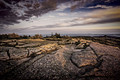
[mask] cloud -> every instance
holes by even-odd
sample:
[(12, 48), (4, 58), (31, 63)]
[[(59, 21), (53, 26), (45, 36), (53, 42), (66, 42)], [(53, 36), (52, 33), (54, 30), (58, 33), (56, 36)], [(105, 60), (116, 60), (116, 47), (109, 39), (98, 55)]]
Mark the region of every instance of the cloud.
[[(70, 27), (79, 26), (89, 25), (102, 24), (110, 23), (119, 22), (120, 20), (120, 8), (118, 7), (114, 7), (116, 8), (112, 8), (103, 10), (97, 10), (90, 13), (79, 13), (75, 14), (73, 13), (69, 13), (70, 16), (67, 15), (67, 13), (55, 13), (54, 15), (53, 13), (47, 14), (43, 17), (40, 17), (40, 21), (39, 19), (34, 19), (38, 22), (29, 23), (25, 23), (21, 25), (25, 28), (27, 26), (27, 28), (34, 30), (35, 28), (35, 30), (38, 29), (44, 29), (57, 28)], [(61, 15), (62, 14), (62, 18), (61, 16), (59, 17), (56, 15), (55, 17), (55, 14), (57, 14)], [(45, 18), (47, 20), (42, 20)], [(17, 28), (16, 26), (18, 25), (14, 26)], [(19, 26), (21, 26), (20, 24)], [(24, 26), (25, 24), (26, 26)], [(71, 17), (72, 16), (74, 17)], [(67, 19), (68, 18), (70, 19)], [(62, 21), (59, 21), (60, 20)]]
[(120, 21), (120, 7), (114, 7), (116, 8), (112, 8), (103, 10), (97, 10), (87, 14), (86, 16), (78, 18), (71, 20), (71, 22), (82, 21), (84, 22), (79, 24), (79, 25), (83, 25), (92, 24), (98, 24), (105, 23), (118, 22)]
[(66, 16), (68, 14), (64, 13), (58, 13), (59, 16)]
[(48, 18), (54, 18), (56, 16), (50, 15), (49, 14)]
[[(25, 9), (21, 9), (21, 8), (16, 11), (14, 11), (20, 13), (21, 17), (15, 14), (9, 9), (4, 9), (4, 10), (0, 8), (0, 28), (1, 30), (6, 29), (7, 32), (7, 30), (16, 31), (26, 31), (43, 30), (50, 30), (59, 29), (63, 30), (64, 28), (68, 28), (68, 27), (72, 29), (76, 28), (76, 29), (80, 26), (81, 28), (85, 26), (96, 25), (96, 24), (98, 25), (110, 23), (119, 22), (120, 20), (120, 6), (112, 6), (111, 4), (109, 5), (107, 4), (114, 0), (79, 0), (73, 0), (74, 2), (69, 1), (71, 0), (60, 0), (59, 3), (56, 4), (56, 0), (52, 0), (54, 1), (52, 3), (51, 0), (46, 0), (41, 3), (41, 7), (34, 9), (32, 8), (27, 11), (25, 11)], [(7, 28), (2, 25), (8, 25), (8, 28)], [(25, 14), (21, 11), (22, 10), (25, 12)], [(101, 5), (101, 1), (105, 3), (103, 3)], [(22, 7), (21, 3), (20, 4)], [(85, 10), (87, 11), (82, 11)]]
[[(55, 4), (57, 3), (56, 0), (54, 0), (51, 2), (50, 0), (46, 0), (41, 2), (36, 1), (38, 0), (28, 1), (24, 0), (23, 2), (23, 0), (19, 1), (16, 2), (16, 0), (8, 1), (10, 0), (5, 1), (7, 0), (0, 0), (0, 5), (1, 3), (0, 8), (0, 21), (1, 19), (0, 25), (4, 26), (5, 25), (12, 25), (14, 23), (18, 22), (17, 20), (21, 19), (22, 20), (28, 19), (33, 16), (41, 16), (41, 15), (53, 10), (55, 10), (57, 5)], [(5, 19), (6, 17), (10, 19), (11, 20), (7, 20)]]
[(120, 22), (120, 8), (118, 7), (114, 7), (116, 8), (112, 8), (104, 10), (97, 10), (87, 14), (87, 15), (82, 17), (82, 16), (79, 18), (77, 18), (67, 21), (57, 24), (44, 26), (43, 28), (49, 28), (62, 27), (66, 27), (79, 26), (93, 24), (91, 25), (98, 24), (104, 24), (109, 23)]
[(70, 2), (68, 2), (58, 5), (56, 11), (63, 11), (68, 8), (72, 8), (71, 7), (78, 4), (78, 1), (76, 1), (72, 3)]
[[(92, 9), (97, 8), (109, 8), (114, 7), (111, 4), (118, 5), (118, 3), (119, 5), (118, 0), (99, 0), (101, 1), (95, 0), (75, 0), (71, 1), (67, 0), (59, 0), (61, 1), (55, 0), (41, 0), (43, 1), (39, 0), (32, 1), (30, 0), (29, 2), (25, 0), (23, 1), (24, 0), (20, 1), (12, 0), (13, 1), (6, 0), (8, 1), (4, 0), (1, 0), (0, 3), (1, 4), (3, 5), (0, 5), (0, 18), (1, 20), (5, 17), (7, 16), (11, 18), (12, 19), (10, 22), (10, 20), (6, 22), (6, 20), (2, 21), (0, 24), (0, 25), (3, 24), (9, 25), (15, 23), (16, 23), (17, 20), (21, 19), (23, 20), (28, 19), (33, 16), (41, 16), (41, 15), (49, 12), (50, 11), (56, 10), (57, 11), (66, 11), (66, 9), (69, 9), (71, 11), (75, 9), (79, 9), (77, 10), (75, 11), (79, 11), (80, 8), (83, 8), (84, 10), (88, 7), (89, 8), (94, 8)], [(108, 6), (106, 3), (108, 3), (111, 5)], [(82, 7), (85, 7), (85, 8), (84, 8)]]
[(112, 8), (114, 6), (110, 6), (102, 5), (98, 5), (94, 6), (86, 7), (91, 9), (92, 8), (101, 8), (105, 9)]
[[(87, 22), (75, 24), (69, 25), (72, 26), (76, 26), (89, 25), (102, 24), (108, 23), (120, 22), (120, 18), (117, 18), (113, 19), (109, 19), (103, 20), (99, 20)], [(120, 24), (120, 23), (119, 23), (119, 24)]]
[[(117, 7), (109, 8), (111, 9), (98, 10), (94, 11), (91, 13), (89, 13), (90, 16), (94, 18), (97, 18), (106, 17), (106, 18), (119, 16), (120, 14), (120, 7), (118, 5)], [(96, 13), (97, 13), (97, 14), (96, 15)]]

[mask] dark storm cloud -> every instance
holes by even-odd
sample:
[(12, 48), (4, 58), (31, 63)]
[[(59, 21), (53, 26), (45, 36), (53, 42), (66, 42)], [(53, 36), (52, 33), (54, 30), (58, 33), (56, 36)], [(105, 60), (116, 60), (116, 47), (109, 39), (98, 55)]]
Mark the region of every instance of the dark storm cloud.
[(16, 21), (20, 19), (24, 20), (29, 18), (33, 16), (33, 15), (36, 16), (40, 16), (40, 15), (48, 12), (52, 10), (55, 10), (57, 5), (57, 4), (56, 0), (52, 0), (52, 2), (49, 0), (42, 1), (40, 0), (40, 2), (37, 0), (24, 0), (26, 1), (21, 0), (15, 1), (17, 0), (10, 0), (12, 1), (8, 0), (0, 0), (0, 20), (1, 20), (0, 24), (3, 25), (1, 24), (5, 25), (4, 24), (8, 25), (18, 22)]
[(100, 5), (113, 6), (119, 6), (120, 4), (120, 0), (93, 0), (93, 2), (89, 4), (86, 5), (86, 7), (93, 6), (95, 6), (99, 4)]

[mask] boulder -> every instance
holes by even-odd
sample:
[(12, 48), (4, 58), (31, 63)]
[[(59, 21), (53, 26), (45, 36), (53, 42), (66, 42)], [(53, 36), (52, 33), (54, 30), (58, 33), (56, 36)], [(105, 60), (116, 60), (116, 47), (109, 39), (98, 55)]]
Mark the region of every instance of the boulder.
[(28, 51), (24, 49), (11, 48), (10, 50), (9, 48), (10, 57), (11, 59), (15, 59), (27, 57)]
[(2, 60), (5, 59), (3, 60), (9, 59), (9, 51), (10, 47), (0, 47), (0, 60)]
[(83, 51), (78, 53), (74, 53), (72, 57), (72, 61), (79, 67), (81, 67), (91, 65), (95, 65), (97, 62), (96, 58), (97, 60), (97, 56), (91, 51), (93, 50), (90, 51)]
[(15, 59), (27, 57), (28, 51), (24, 49), (19, 49), (11, 47), (1, 47), (0, 50), (1, 51), (0, 54), (0, 59), (6, 59), (4, 60), (9, 59)]

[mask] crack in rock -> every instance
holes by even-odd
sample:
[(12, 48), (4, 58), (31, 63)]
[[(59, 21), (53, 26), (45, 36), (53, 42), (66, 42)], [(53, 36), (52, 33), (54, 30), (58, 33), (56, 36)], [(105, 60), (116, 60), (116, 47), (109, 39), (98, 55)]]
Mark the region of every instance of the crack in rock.
[(76, 76), (80, 77), (93, 70), (96, 68), (99, 68), (103, 61), (104, 60), (101, 60), (102, 55), (100, 56), (98, 56), (95, 50), (90, 46), (89, 46), (91, 50), (87, 50), (85, 49), (78, 53), (75, 53), (75, 52), (71, 54), (70, 59), (71, 63), (76, 66), (76, 67), (80, 69), (77, 75)]

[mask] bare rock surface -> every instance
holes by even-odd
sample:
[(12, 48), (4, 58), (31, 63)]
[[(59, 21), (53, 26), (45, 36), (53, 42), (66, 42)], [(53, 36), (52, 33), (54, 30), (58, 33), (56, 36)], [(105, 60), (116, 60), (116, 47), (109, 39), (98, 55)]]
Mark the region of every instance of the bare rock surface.
[(3, 59), (5, 60), (12, 59), (25, 58), (26, 57), (28, 52), (26, 51), (28, 50), (23, 49), (19, 49), (12, 47), (0, 47), (1, 49), (0, 56), (0, 60), (4, 60)]
[[(93, 42), (91, 42), (91, 44), (84, 49), (75, 49), (76, 45), (72, 44), (60, 46), (62, 47), (57, 50), (52, 52), (49, 53), (51, 54), (40, 54), (34, 57), (32, 57), (27, 60), (16, 66), (12, 69), (5, 73), (0, 75), (1, 79), (2, 80), (24, 80), (36, 79), (43, 80), (82, 80), (119, 80), (118, 77), (120, 70), (120, 49), (115, 47), (109, 46), (106, 45)], [(87, 41), (83, 41), (83, 43), (87, 44), (89, 42)]]
[(4, 60), (5, 59), (9, 59), (8, 54), (7, 56), (7, 52), (0, 52), (0, 59)]
[(82, 67), (88, 65), (95, 65), (97, 63), (97, 59), (96, 61), (97, 57), (93, 52), (92, 50), (88, 51), (82, 51), (78, 53), (74, 54), (73, 53), (72, 60), (79, 66), (77, 67)]
[(93, 47), (94, 49), (98, 55), (111, 55), (115, 57), (115, 58), (120, 60), (120, 49), (118, 47), (110, 46), (103, 44), (98, 43), (96, 42), (92, 42), (91, 45), (92, 49)]

